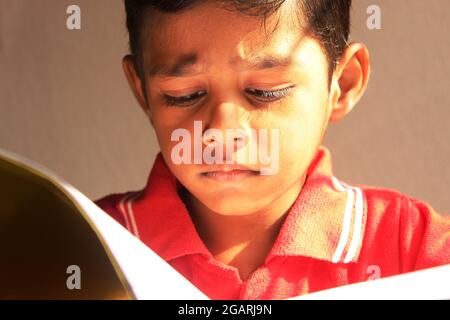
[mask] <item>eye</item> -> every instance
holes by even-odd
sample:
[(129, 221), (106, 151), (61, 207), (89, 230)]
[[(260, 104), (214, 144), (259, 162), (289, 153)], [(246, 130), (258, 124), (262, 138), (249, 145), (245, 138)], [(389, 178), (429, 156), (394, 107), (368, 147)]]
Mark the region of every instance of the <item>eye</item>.
[(168, 106), (187, 107), (192, 105), (196, 102), (201, 98), (206, 95), (206, 91), (202, 90), (189, 94), (190, 95), (178, 96), (172, 96), (164, 94), (163, 96), (165, 104)]
[(279, 100), (288, 96), (292, 95), (294, 90), (294, 86), (289, 86), (291, 87), (288, 87), (276, 90), (262, 90), (258, 89), (250, 88), (245, 89), (245, 92), (250, 95), (256, 100), (262, 102), (273, 102)]

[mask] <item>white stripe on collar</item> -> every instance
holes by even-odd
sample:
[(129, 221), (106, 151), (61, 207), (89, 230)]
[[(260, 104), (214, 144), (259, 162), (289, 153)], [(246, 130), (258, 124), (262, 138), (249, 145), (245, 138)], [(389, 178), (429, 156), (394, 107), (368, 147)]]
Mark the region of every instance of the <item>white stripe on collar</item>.
[(355, 187), (351, 187), (344, 184), (345, 186), (350, 188), (355, 191), (356, 195), (355, 212), (355, 219), (354, 226), (351, 243), (346, 256), (343, 263), (347, 263), (352, 261), (356, 254), (360, 240), (362, 231), (363, 209), (363, 200), (362, 189)]
[[(336, 178), (332, 176), (332, 183), (336, 190), (347, 193), (347, 199), (344, 211), (343, 223), (339, 240), (334, 254), (332, 258), (332, 263), (340, 263), (338, 262), (348, 263), (352, 261), (356, 255), (357, 251), (362, 235), (363, 213), (364, 208), (362, 190), (359, 188), (350, 186), (344, 183), (342, 183)], [(342, 261), (342, 257), (350, 239), (350, 231), (352, 231), (350, 244), (344, 259)], [(356, 197), (355, 206), (353, 204)], [(352, 210), (354, 206), (355, 210)], [(353, 219), (353, 225), (351, 224)]]
[(139, 233), (135, 219), (135, 216), (134, 211), (132, 205), (133, 205), (133, 201), (141, 195), (141, 191), (136, 193), (127, 193), (121, 200), (119, 204), (119, 208), (125, 220), (127, 230), (129, 231), (138, 238), (140, 238)]
[(120, 212), (121, 212), (126, 224), (126, 228), (128, 231), (132, 231), (130, 229), (130, 226), (124, 204), (126, 200), (130, 195), (131, 194), (125, 194), (120, 201), (119, 206), (119, 208)]
[(134, 200), (138, 198), (140, 196), (141, 192), (138, 192), (135, 196), (131, 197), (130, 198), (127, 202), (127, 207), (129, 216), (131, 221), (131, 225), (133, 229), (133, 234), (138, 238), (140, 238), (138, 229), (136, 224), (135, 217), (135, 216), (132, 205)]

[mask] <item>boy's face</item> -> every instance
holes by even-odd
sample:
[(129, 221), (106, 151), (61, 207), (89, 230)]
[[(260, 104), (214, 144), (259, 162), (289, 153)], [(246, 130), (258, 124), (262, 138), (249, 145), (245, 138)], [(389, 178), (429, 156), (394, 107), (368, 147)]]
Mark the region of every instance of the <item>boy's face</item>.
[[(264, 210), (279, 197), (302, 183), (309, 165), (322, 139), (328, 120), (332, 101), (328, 86), (328, 62), (317, 40), (303, 35), (291, 24), (296, 18), (295, 14), (282, 17), (274, 32), (270, 33), (276, 21), (274, 15), (266, 20), (266, 33), (260, 19), (207, 4), (192, 8), (179, 14), (152, 13), (151, 21), (146, 26), (148, 34), (143, 44), (144, 66), (148, 104), (148, 115), (155, 129), (163, 156), (172, 172), (188, 191), (210, 209), (223, 215), (244, 215)], [(194, 121), (202, 121), (202, 131), (212, 128), (220, 130), (224, 136), (227, 129), (257, 130), (266, 129), (270, 140), (270, 130), (278, 130), (279, 140), (272, 140), (266, 155), (275, 155), (273, 148), (279, 153), (278, 171), (272, 175), (262, 175), (254, 172), (237, 179), (215, 179), (204, 173), (217, 168), (214, 164), (173, 164), (172, 150), (180, 141), (171, 141), (171, 135), (177, 129), (187, 129), (192, 136), (191, 146), (192, 160), (194, 156)], [(258, 163), (247, 165), (254, 171), (270, 165)], [(248, 142), (241, 150), (250, 146)], [(207, 147), (204, 141), (202, 148)]]

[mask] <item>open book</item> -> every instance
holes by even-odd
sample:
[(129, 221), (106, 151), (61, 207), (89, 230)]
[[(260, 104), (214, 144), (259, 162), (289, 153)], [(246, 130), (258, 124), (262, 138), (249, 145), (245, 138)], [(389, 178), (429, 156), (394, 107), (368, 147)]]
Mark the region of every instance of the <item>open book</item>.
[[(209, 299), (205, 295), (143, 243), (124, 228), (85, 196), (65, 181), (38, 164), (0, 148), (0, 299), (180, 299), (184, 300)], [(450, 299), (450, 265), (407, 274), (338, 288), (303, 296), (298, 299)]]

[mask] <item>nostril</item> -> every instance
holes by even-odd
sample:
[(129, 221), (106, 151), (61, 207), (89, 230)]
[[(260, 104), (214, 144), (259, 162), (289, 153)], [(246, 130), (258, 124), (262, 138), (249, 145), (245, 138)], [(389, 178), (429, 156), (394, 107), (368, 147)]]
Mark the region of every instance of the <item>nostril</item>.
[(217, 132), (208, 132), (203, 135), (203, 143), (206, 145), (208, 145), (220, 142), (221, 140), (221, 139)]
[(218, 144), (218, 143), (223, 144), (233, 143), (238, 144), (245, 144), (250, 138), (248, 134), (245, 130), (238, 128), (240, 129), (227, 129), (222, 131), (215, 129), (209, 129), (204, 132), (202, 136), (202, 140), (205, 145)]
[(236, 142), (246, 142), (248, 138), (248, 136), (244, 135), (238, 135), (234, 137), (233, 141)]
[(216, 141), (212, 138), (209, 138), (204, 140), (206, 144), (211, 144), (215, 142)]

